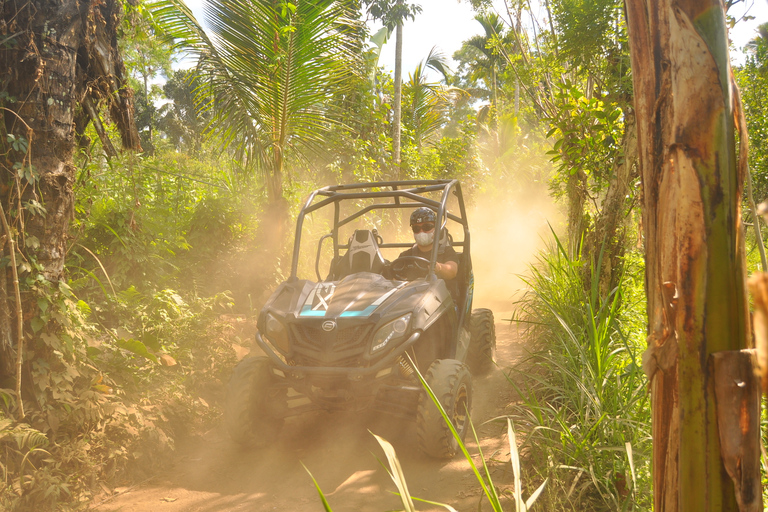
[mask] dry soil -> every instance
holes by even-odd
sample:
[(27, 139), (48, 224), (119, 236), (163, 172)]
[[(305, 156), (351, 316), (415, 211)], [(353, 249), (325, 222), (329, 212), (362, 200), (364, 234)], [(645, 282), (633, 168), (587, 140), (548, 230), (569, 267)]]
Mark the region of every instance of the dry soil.
[[(316, 413), (288, 420), (274, 445), (254, 451), (243, 451), (230, 441), (222, 424), (179, 450), (173, 468), (136, 487), (118, 489), (95, 500), (92, 509), (101, 512), (191, 512), (250, 511), (321, 512), (323, 506), (307, 470), (312, 472), (335, 512), (380, 512), (403, 509), (396, 488), (380, 461), (386, 464), (385, 455), (370, 432), (375, 433), (391, 442), (397, 451), (412, 496), (451, 505), (459, 511), (491, 510), (467, 461), (460, 455), (448, 462), (426, 458), (417, 450), (414, 423), (377, 414), (341, 414)], [(503, 491), (510, 489), (512, 480), (505, 421), (491, 421), (503, 415), (514, 398), (514, 392), (504, 373), (523, 353), (515, 326), (501, 320), (497, 314), (497, 357), (499, 368), (487, 376), (474, 379), (474, 401), (472, 415), (484, 454), (496, 485)], [(469, 441), (468, 446), (475, 465), (480, 463), (476, 442)], [(444, 508), (417, 502), (416, 507), (419, 511), (444, 510)]]

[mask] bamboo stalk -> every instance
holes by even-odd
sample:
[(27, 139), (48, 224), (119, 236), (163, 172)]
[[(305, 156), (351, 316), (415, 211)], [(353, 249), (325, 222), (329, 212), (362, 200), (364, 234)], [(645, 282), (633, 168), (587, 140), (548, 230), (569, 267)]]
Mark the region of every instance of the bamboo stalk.
[(0, 215), (4, 230), (7, 236), (10, 249), (10, 253), (16, 302), (17, 330), (16, 378), (16, 392), (18, 403), (18, 421), (23, 420), (25, 416), (24, 407), (21, 392), (21, 379), (23, 356), (22, 352), (23, 346), (23, 317), (21, 303), (21, 299), (15, 253), (15, 241), (12, 235), (6, 218), (4, 209), (0, 201)]

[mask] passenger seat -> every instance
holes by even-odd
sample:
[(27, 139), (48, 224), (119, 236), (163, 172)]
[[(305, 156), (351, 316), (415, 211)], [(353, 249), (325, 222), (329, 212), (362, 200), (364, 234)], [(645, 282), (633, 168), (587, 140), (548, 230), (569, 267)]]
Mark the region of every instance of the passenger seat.
[(381, 253), (374, 233), (370, 230), (356, 230), (350, 240), (349, 247), (347, 253), (338, 260), (334, 266), (333, 279), (338, 280), (349, 275), (360, 272), (367, 272), (380, 273), (384, 267), (385, 261)]

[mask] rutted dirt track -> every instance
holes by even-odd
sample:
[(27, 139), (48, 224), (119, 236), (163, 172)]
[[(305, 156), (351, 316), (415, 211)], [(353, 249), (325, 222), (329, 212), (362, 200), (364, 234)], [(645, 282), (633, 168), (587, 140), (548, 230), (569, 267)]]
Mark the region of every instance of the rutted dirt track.
[[(459, 456), (448, 462), (428, 459), (417, 450), (415, 439), (415, 424), (379, 414), (339, 414), (315, 413), (287, 420), (279, 439), (270, 447), (253, 451), (243, 451), (231, 442), (221, 425), (179, 450), (179, 457), (171, 471), (158, 476), (142, 485), (94, 502), (93, 509), (98, 511), (155, 512), (282, 511), (299, 512), (324, 510), (311, 480), (302, 463), (312, 472), (334, 511), (375, 512), (403, 509), (398, 497), (392, 493), (397, 489), (378, 460), (385, 461), (385, 456), (369, 430), (391, 442), (397, 450), (412, 496), (448, 504), (460, 511), (477, 511), (479, 502), (486, 500), (466, 460)], [(474, 379), (474, 402), (472, 416), (496, 485), (504, 489), (512, 484), (505, 423), (483, 423), (504, 413), (515, 394), (501, 370), (495, 370), (490, 376)], [(508, 368), (523, 353), (515, 327), (500, 321), (497, 314), (497, 359), (501, 368)], [(446, 510), (440, 507), (417, 503), (418, 511)], [(473, 440), (467, 444), (479, 463), (475, 444)], [(490, 510), (486, 502), (479, 510)]]

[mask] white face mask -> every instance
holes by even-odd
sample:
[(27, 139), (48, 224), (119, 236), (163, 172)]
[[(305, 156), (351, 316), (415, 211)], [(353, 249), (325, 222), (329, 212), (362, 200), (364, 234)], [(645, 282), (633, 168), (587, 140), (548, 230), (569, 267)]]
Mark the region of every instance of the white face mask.
[(434, 239), (434, 229), (430, 232), (421, 232), (414, 234), (415, 242), (416, 240), (417, 245), (422, 246), (426, 246), (432, 244)]

